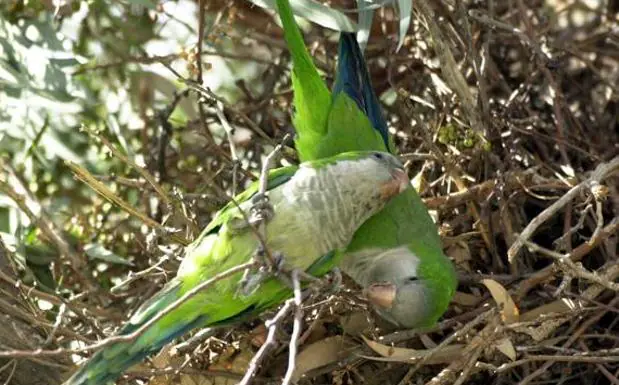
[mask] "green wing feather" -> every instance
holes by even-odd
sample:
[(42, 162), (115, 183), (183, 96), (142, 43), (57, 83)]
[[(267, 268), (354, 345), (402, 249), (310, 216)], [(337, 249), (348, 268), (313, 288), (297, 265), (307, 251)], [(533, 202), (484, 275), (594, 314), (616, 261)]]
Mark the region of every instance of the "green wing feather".
[[(294, 101), (296, 112), (294, 119), (294, 127), (301, 127), (302, 134), (297, 139), (298, 145), (307, 142), (311, 142), (313, 137), (322, 135), (325, 129), (330, 107), (331, 94), (318, 72), (305, 46), (300, 32), (296, 26), (293, 14), (288, 1), (277, 0), (277, 4), (282, 22), (285, 26), (284, 30), (285, 38), (291, 48), (291, 53), (293, 61), (292, 81), (294, 90)], [(296, 28), (288, 28), (292, 25)]]
[[(147, 356), (160, 350), (163, 345), (197, 327), (213, 326), (234, 321), (263, 311), (290, 296), (290, 289), (286, 287), (277, 279), (270, 279), (263, 283), (257, 293), (241, 298), (235, 295), (236, 291), (235, 286), (242, 275), (238, 272), (236, 276), (217, 282), (210, 288), (185, 302), (173, 311), (156, 322), (135, 340), (130, 342), (118, 342), (100, 350), (67, 381), (65, 385), (101, 385), (114, 380), (129, 367), (141, 361)], [(252, 235), (235, 237), (234, 242), (229, 238), (228, 232), (218, 234), (229, 222), (239, 217), (239, 211), (235, 203), (229, 203), (217, 213), (213, 220), (187, 250), (183, 265), (195, 264), (199, 269), (182, 273), (166, 284), (163, 289), (142, 305), (126, 325), (119, 331), (118, 335), (126, 335), (135, 331), (198, 284), (219, 272), (224, 271), (245, 261), (251, 256), (256, 247), (256, 242)], [(294, 166), (270, 171), (267, 188), (270, 190), (288, 181), (298, 168)], [(260, 187), (256, 181), (246, 190), (235, 197), (236, 204), (242, 204), (252, 198)], [(217, 258), (218, 254), (228, 256), (225, 258)]]
[(319, 74), (305, 45), (300, 31), (295, 21), (289, 2), (285, 0), (277, 0), (280, 18), (284, 27), (284, 35), (290, 50), (293, 62), (292, 77), (295, 111), (293, 123), (297, 131), (295, 143), (301, 161), (308, 161), (332, 156), (344, 152), (358, 150), (370, 150), (387, 151), (386, 147), (379, 133), (372, 129), (372, 125), (366, 116), (346, 93), (332, 94)]

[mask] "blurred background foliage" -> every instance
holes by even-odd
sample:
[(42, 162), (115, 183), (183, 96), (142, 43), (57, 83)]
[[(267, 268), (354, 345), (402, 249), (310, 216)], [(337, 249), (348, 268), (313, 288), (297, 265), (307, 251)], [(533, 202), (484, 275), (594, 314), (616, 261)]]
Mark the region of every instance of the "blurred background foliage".
[[(226, 199), (221, 192), (232, 193), (231, 179), (243, 185), (251, 175), (241, 171), (238, 181), (230, 176), (233, 171), (254, 169), (259, 163), (260, 156), (291, 130), (288, 122), (290, 90), (286, 84), (280, 84), (283, 67), (278, 57), (284, 45), (273, 14), (246, 2), (205, 1), (202, 37), (199, 42), (198, 3), (187, 0), (159, 2), (148, 0), (105, 1), (37, 0), (11, 0), (0, 3), (0, 147), (5, 186), (0, 197), (0, 229), (6, 243), (15, 249), (23, 282), (49, 290), (62, 289), (56, 285), (62, 280), (69, 288), (76, 277), (66, 274), (85, 267), (58, 264), (58, 249), (33, 221), (42, 212), (71, 244), (69, 249), (86, 255), (91, 269), (99, 263), (95, 276), (104, 287), (129, 263), (143, 268), (152, 262), (141, 245), (149, 231), (141, 223), (107, 202), (74, 176), (66, 162), (79, 163), (127, 203), (145, 209), (145, 214), (160, 222), (166, 216), (166, 226), (178, 230), (184, 227), (189, 239), (209, 218), (208, 214)], [(115, 148), (152, 174), (175, 199), (173, 203), (149, 202), (151, 191), (132, 166), (113, 155), (98, 137), (105, 137)], [(311, 19), (324, 24), (349, 28), (356, 23), (336, 9), (303, 0), (292, 3), (316, 8)], [(183, 79), (195, 79), (214, 92), (209, 103), (199, 105), (196, 93), (189, 93)], [(211, 106), (216, 98), (222, 98), (234, 131), (228, 136)], [(375, 5), (361, 13), (362, 27), (368, 30)], [(30, 217), (6, 190), (25, 199), (24, 206), (34, 206)], [(237, 159), (232, 160), (227, 141), (233, 140)], [(395, 25), (391, 31), (396, 42), (402, 40)], [(332, 42), (337, 36), (334, 31), (324, 31)], [(179, 219), (178, 209), (194, 217)], [(205, 182), (222, 186), (217, 193)], [(410, 7), (409, 0), (400, 0), (399, 6)], [(196, 211), (180, 208), (185, 205), (196, 206)], [(352, 7), (356, 4), (346, 1), (339, 6)], [(307, 30), (308, 22), (300, 21)]]
[[(90, 260), (125, 264), (135, 257), (135, 234), (139, 234), (139, 223), (134, 223), (127, 217), (112, 219), (118, 212), (73, 176), (65, 161), (80, 163), (95, 175), (106, 175), (108, 186), (133, 205), (146, 198), (138, 189), (120, 185), (113, 176), (128, 172), (127, 166), (111, 155), (101, 143), (88, 135), (87, 131), (105, 136), (123, 153), (155, 172), (157, 165), (150, 163), (162, 130), (178, 131), (197, 116), (195, 98), (183, 98), (170, 114), (166, 110), (180, 86), (172, 72), (158, 64), (141, 63), (142, 58), (154, 56), (150, 63), (162, 61), (175, 64), (181, 72), (191, 75), (191, 66), (183, 58), (195, 46), (197, 37), (196, 4), (190, 1), (170, 2), (157, 8), (147, 1), (111, 2), (106, 1), (60, 2), (55, 9), (53, 2), (9, 1), (1, 4), (0, 35), (0, 148), (8, 183), (19, 194), (31, 192), (54, 223), (73, 243), (70, 247), (84, 249)], [(56, 286), (49, 270), (55, 268), (58, 280), (67, 270), (53, 264), (57, 253), (42, 237), (39, 230), (8, 196), (3, 195), (0, 202), (0, 229), (8, 243), (17, 247), (17, 254), (28, 284), (43, 284), (48, 290)], [(235, 97), (231, 85), (236, 77), (251, 71), (251, 66), (218, 60), (215, 70), (205, 73), (205, 83), (215, 89), (230, 89), (226, 96)], [(190, 139), (171, 134), (172, 149), (181, 151), (186, 139), (191, 145), (194, 157), (176, 158), (178, 168), (189, 167), (195, 172), (193, 189), (202, 181), (197, 172), (200, 148), (207, 141), (189, 133)], [(164, 112), (170, 115), (163, 125), (158, 120)], [(222, 140), (221, 132), (213, 132), (214, 140)]]

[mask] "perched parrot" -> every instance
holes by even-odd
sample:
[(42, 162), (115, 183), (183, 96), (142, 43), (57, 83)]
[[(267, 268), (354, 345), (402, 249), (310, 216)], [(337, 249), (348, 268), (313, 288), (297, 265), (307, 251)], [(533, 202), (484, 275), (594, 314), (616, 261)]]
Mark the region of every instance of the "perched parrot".
[[(281, 256), (282, 269), (298, 269), (317, 276), (323, 275), (336, 265), (342, 250), (350, 241), (354, 233), (364, 221), (384, 207), (386, 202), (407, 189), (409, 181), (398, 159), (389, 153), (374, 151), (357, 151), (274, 170), (269, 175), (267, 196), (273, 210), (265, 225), (266, 249)], [(239, 273), (220, 280), (185, 302), (147, 328), (138, 338), (130, 342), (121, 341), (97, 351), (64, 385), (102, 385), (114, 380), (133, 364), (158, 351), (166, 344), (194, 328), (225, 325), (259, 313), (281, 302), (292, 294), (291, 289), (278, 278), (268, 277), (251, 292), (243, 293), (241, 282), (243, 273)], [(260, 246), (258, 238), (242, 211), (249, 214), (258, 190), (258, 183), (254, 183), (219, 212), (187, 250), (176, 277), (166, 284), (163, 289), (142, 305), (118, 334), (127, 335), (138, 329), (190, 290), (210, 278), (233, 267), (250, 261)]]
[[(365, 222), (355, 234), (340, 265), (343, 271), (364, 287), (368, 298), (380, 315), (397, 326), (410, 328), (432, 326), (445, 311), (458, 285), (453, 264), (444, 254), (436, 227), (416, 191), (411, 187), (390, 202), (382, 211)], [(296, 130), (295, 146), (302, 162), (355, 150), (374, 150), (396, 152), (376, 95), (372, 87), (368, 70), (354, 34), (342, 32), (339, 43), (339, 58), (335, 83), (331, 93), (321, 78), (306, 48), (300, 31), (294, 20), (288, 0), (277, 0), (278, 10), (293, 63), (292, 70), (293, 100), (296, 113), (292, 120)]]

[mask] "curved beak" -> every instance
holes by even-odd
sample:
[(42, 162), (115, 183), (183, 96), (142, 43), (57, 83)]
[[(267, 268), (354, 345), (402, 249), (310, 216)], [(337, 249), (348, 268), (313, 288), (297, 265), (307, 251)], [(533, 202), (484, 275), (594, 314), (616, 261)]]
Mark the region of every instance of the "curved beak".
[(381, 188), (381, 197), (384, 199), (389, 199), (403, 192), (409, 187), (410, 183), (407, 173), (401, 168), (395, 168), (391, 173), (392, 179), (384, 184)]
[(397, 290), (396, 286), (393, 284), (385, 282), (386, 283), (377, 283), (373, 284), (366, 288), (365, 293), (370, 303), (380, 308), (390, 309), (393, 305), (396, 296)]

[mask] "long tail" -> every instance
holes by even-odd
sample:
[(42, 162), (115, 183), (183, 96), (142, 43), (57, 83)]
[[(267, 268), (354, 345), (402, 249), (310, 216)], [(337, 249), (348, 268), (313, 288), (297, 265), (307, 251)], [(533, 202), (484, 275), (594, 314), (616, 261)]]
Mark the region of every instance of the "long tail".
[(329, 112), (330, 111), (331, 93), (322, 79), (306, 47), (300, 30), (295, 21), (289, 0), (277, 0), (277, 5), (284, 32), (284, 36), (291, 54), (293, 65), (293, 73), (292, 80), (293, 84), (295, 113), (294, 118), (294, 126), (300, 136), (324, 135)]
[(394, 149), (391, 143), (386, 121), (384, 117), (379, 103), (378, 98), (373, 89), (368, 69), (362, 52), (361, 51), (354, 33), (341, 32), (339, 42), (338, 63), (335, 82), (333, 86), (333, 96), (343, 91), (354, 100), (358, 106), (368, 117), (372, 125), (381, 135), (389, 151), (393, 152)]
[[(148, 356), (159, 351), (163, 346), (192, 329), (205, 324), (205, 316), (188, 319), (181, 317), (175, 317), (172, 323), (168, 315), (152, 325), (135, 340), (115, 343), (104, 348), (96, 353), (67, 380), (63, 385), (103, 385), (118, 378), (123, 372), (133, 365), (140, 362)], [(179, 285), (172, 280), (166, 287), (156, 294), (140, 308), (128, 323), (120, 330), (119, 335), (127, 335), (135, 331), (172, 303), (179, 298)]]

